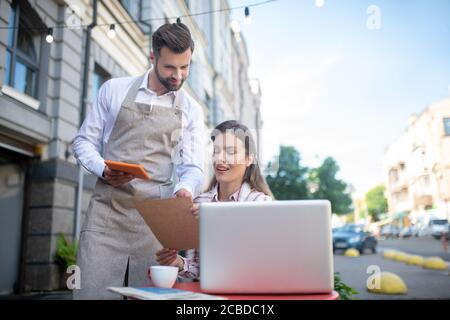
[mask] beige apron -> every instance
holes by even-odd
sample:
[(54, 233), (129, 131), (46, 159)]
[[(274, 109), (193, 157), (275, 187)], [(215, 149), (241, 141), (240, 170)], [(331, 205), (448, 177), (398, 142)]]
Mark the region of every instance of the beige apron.
[(174, 189), (172, 178), (174, 163), (173, 155), (182, 152), (179, 148), (181, 136), (182, 117), (181, 106), (183, 91), (178, 91), (172, 108), (162, 106), (134, 103), (140, 85), (144, 79), (143, 75), (133, 83), (125, 98), (108, 142), (104, 150), (104, 159), (142, 164), (153, 179), (149, 180), (135, 179), (128, 183), (119, 187), (113, 187), (100, 178), (97, 181), (81, 233), (77, 264), (80, 268), (81, 278), (81, 290), (74, 290), (74, 299), (119, 299), (118, 295), (108, 292), (106, 288), (110, 286), (124, 286), (126, 278), (129, 286), (149, 286), (147, 272), (150, 265), (156, 264), (155, 253), (162, 247), (133, 205), (133, 199), (150, 199), (171, 197)]

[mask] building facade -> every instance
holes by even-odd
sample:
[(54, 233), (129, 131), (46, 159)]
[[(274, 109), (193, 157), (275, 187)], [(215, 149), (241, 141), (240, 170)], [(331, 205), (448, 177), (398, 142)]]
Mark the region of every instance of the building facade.
[(388, 200), (389, 210), (393, 217), (398, 216), (403, 224), (426, 224), (432, 218), (450, 219), (450, 99), (445, 99), (429, 106), (418, 116), (414, 115), (410, 117), (408, 126), (401, 137), (387, 148), (383, 161), (384, 172), (386, 184), (386, 196)]
[[(54, 262), (58, 235), (63, 234), (70, 240), (76, 238), (96, 180), (92, 174), (80, 170), (73, 156), (71, 145), (82, 120), (83, 84), (87, 84), (85, 101), (87, 113), (102, 83), (112, 77), (143, 74), (150, 66), (149, 59), (151, 32), (165, 22), (175, 22), (176, 17), (187, 16), (181, 19), (190, 28), (196, 47), (193, 56), (189, 79), (184, 87), (202, 106), (205, 116), (205, 141), (209, 140), (209, 131), (216, 124), (227, 119), (239, 119), (255, 130), (262, 124), (259, 108), (260, 91), (251, 91), (248, 77), (243, 72), (248, 69), (248, 59), (245, 47), (237, 47), (230, 26), (229, 12), (192, 16), (187, 14), (228, 8), (228, 1), (193, 1), (171, 0), (165, 1), (117, 0), (0, 0), (0, 27), (9, 27), (0, 31), (0, 258), (2, 269), (0, 276), (0, 293), (61, 289), (62, 269)], [(94, 2), (97, 2), (97, 25), (91, 29), (89, 58), (89, 69), (84, 80), (85, 55), (87, 35), (86, 28), (94, 19)], [(111, 24), (115, 24), (115, 37), (111, 38), (107, 35)], [(53, 42), (49, 43), (45, 40), (49, 32), (52, 27)], [(133, 23), (117, 24), (122, 21), (134, 21)], [(242, 86), (244, 93), (235, 91)], [(242, 70), (238, 74), (232, 70)]]
[[(263, 125), (260, 108), (261, 102), (261, 92), (260, 85), (258, 80), (249, 78), (249, 74), (248, 70), (249, 64), (249, 59), (245, 39), (242, 37), (239, 26), (231, 29), (231, 36), (233, 48), (232, 53), (233, 94), (234, 100), (233, 110), (237, 120), (246, 125), (251, 131), (257, 142), (257, 150), (260, 157), (262, 153), (260, 141), (262, 141), (262, 125)], [(239, 22), (233, 21), (234, 24)]]

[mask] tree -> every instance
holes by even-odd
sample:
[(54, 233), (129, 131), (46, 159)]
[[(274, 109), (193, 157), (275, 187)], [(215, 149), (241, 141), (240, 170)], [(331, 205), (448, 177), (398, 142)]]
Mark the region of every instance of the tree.
[[(268, 175), (266, 179), (276, 199), (281, 200), (310, 199), (328, 199), (331, 203), (333, 212), (339, 214), (347, 214), (352, 211), (351, 207), (352, 201), (348, 191), (351, 186), (336, 178), (339, 168), (335, 160), (328, 156), (318, 168), (313, 168), (303, 167), (300, 163), (301, 158), (299, 152), (293, 146), (280, 146), (280, 151), (278, 161), (273, 161), (279, 164), (276, 171)], [(274, 168), (273, 163), (269, 163), (268, 167)]]
[[(266, 180), (272, 191), (276, 199), (281, 200), (308, 199), (309, 197), (308, 193), (306, 175), (308, 171), (308, 167), (302, 167), (300, 164), (301, 157), (299, 152), (294, 147), (288, 146), (280, 146), (280, 152), (278, 158), (273, 161), (278, 161), (278, 170), (272, 175), (267, 176)], [(273, 167), (273, 162), (268, 165)]]
[(351, 197), (347, 191), (348, 185), (343, 181), (336, 178), (336, 176), (339, 171), (339, 167), (335, 160), (331, 157), (327, 157), (319, 167), (313, 169), (309, 172), (308, 179), (311, 194), (311, 198), (316, 199), (326, 199), (330, 201), (332, 206), (332, 212), (338, 214), (348, 214), (352, 209), (351, 207), (352, 201)]
[(386, 212), (388, 205), (387, 200), (384, 195), (385, 191), (385, 186), (381, 184), (369, 190), (366, 194), (365, 197), (368, 213), (372, 217), (373, 221), (379, 221), (379, 215)]

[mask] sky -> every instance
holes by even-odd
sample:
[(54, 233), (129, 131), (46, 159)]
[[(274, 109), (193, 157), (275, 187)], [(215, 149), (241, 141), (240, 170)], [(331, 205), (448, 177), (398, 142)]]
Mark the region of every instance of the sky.
[[(327, 156), (335, 157), (341, 169), (338, 177), (351, 184), (359, 196), (383, 181), (382, 160), (386, 148), (400, 137), (407, 126), (409, 116), (414, 113), (419, 114), (429, 105), (450, 96), (450, 0), (280, 0), (263, 5), (250, 8), (251, 24), (243, 24), (244, 10), (234, 10), (231, 17), (241, 22), (241, 31), (246, 41), (250, 62), (249, 77), (259, 79), (262, 93), (263, 141), (263, 163), (269, 161), (278, 153), (280, 145), (292, 145), (300, 151), (302, 165), (316, 167)], [(260, 2), (260, 0), (233, 0), (228, 3), (233, 7)], [(323, 1), (323, 7), (316, 6), (316, 1)]]

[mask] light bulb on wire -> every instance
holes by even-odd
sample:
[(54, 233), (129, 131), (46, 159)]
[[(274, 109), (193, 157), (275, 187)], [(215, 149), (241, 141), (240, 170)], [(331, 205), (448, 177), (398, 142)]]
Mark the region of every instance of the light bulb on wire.
[(47, 43), (52, 43), (54, 41), (53, 34), (53, 30), (52, 28), (48, 28), (47, 33), (46, 39), (45, 37)]
[(232, 20), (230, 24), (232, 30), (235, 34), (240, 32), (240, 25), (238, 21), (236, 20)]
[(107, 33), (107, 35), (110, 39), (114, 39), (116, 36), (115, 25), (113, 24), (111, 24), (109, 29)]
[(251, 22), (250, 12), (249, 7), (245, 7), (244, 14), (245, 12), (245, 16), (244, 20), (245, 24), (250, 24)]
[(240, 25), (238, 21), (236, 20), (234, 20), (230, 23), (232, 31), (237, 42), (241, 42), (240, 29)]

